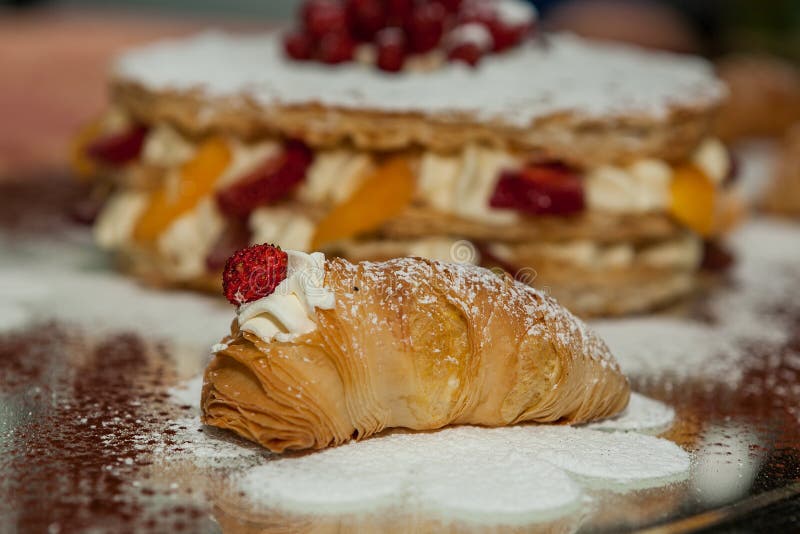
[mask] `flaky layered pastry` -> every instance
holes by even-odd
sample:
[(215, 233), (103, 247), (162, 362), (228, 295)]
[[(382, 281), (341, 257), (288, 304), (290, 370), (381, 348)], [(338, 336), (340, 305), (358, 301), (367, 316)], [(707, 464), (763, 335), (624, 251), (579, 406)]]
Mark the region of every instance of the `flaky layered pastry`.
[(202, 396), (203, 422), (233, 431), (274, 451), (317, 449), (367, 437), (393, 426), (426, 431), (453, 424), (499, 426), (528, 421), (578, 423), (617, 414), (628, 404), (629, 386), (605, 344), (584, 324), (550, 298), (513, 279), (479, 267), (443, 263), (419, 258), (402, 258), (384, 262), (352, 264), (340, 258), (325, 263), (324, 287), (336, 296), (331, 309), (315, 309), (312, 331), (297, 335), (282, 331), (273, 339), (263, 339), (234, 320), (231, 335), (225, 339), (206, 372)]

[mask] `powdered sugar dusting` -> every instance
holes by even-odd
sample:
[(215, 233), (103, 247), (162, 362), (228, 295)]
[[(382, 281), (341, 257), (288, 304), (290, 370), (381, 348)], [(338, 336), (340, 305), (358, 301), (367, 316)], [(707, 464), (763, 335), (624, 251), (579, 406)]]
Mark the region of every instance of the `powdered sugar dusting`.
[(425, 304), (438, 295), (451, 294), (456, 304), (469, 317), (477, 316), (499, 310), (524, 326), (528, 335), (551, 339), (563, 347), (579, 344), (578, 351), (607, 367), (617, 368), (617, 364), (602, 340), (589, 329), (586, 324), (559, 305), (556, 301), (533, 288), (502, 273), (465, 263), (451, 263), (415, 258), (397, 258), (384, 262), (364, 262), (343, 267), (350, 272), (346, 277), (350, 278), (359, 273), (368, 283), (359, 292), (357, 299), (352, 291), (336, 294), (342, 304), (341, 311), (355, 315), (360, 314), (360, 302), (375, 304), (375, 299), (381, 299), (379, 303), (401, 317), (407, 304), (403, 302), (403, 295), (408, 295), (414, 302)]
[(204, 377), (203, 373), (198, 375), (174, 387), (169, 390), (170, 399), (176, 404), (190, 407), (199, 410), (200, 406), (200, 400)]
[(578, 480), (567, 473), (614, 483), (638, 483), (685, 474), (689, 467), (689, 454), (667, 440), (638, 434), (612, 433), (570, 427), (522, 425), (502, 428), (455, 427), (429, 433), (394, 432), (387, 435), (294, 458), (278, 458), (247, 471), (240, 477), (237, 487), (254, 503), (300, 511), (348, 512), (390, 504), (407, 506), (466, 519), (506, 522), (534, 516), (539, 519), (549, 518), (568, 511), (579, 503), (584, 490)]
[(629, 404), (625, 410), (615, 417), (585, 425), (586, 428), (599, 430), (622, 431), (632, 431), (653, 433), (667, 430), (674, 420), (676, 411), (671, 407), (665, 404), (637, 393), (633, 392), (630, 398)]
[(359, 64), (331, 67), (292, 62), (284, 58), (278, 34), (235, 36), (211, 32), (188, 39), (162, 42), (132, 51), (120, 58), (115, 67), (116, 77), (140, 83), (154, 90), (196, 90), (210, 99), (234, 99), (247, 97), (264, 106), (322, 104), (339, 108), (360, 110), (366, 108), (392, 113), (422, 113), (445, 121), (468, 114), (480, 120), (497, 120), (513, 126), (526, 127), (538, 119), (556, 114), (573, 113), (588, 117), (612, 117), (641, 113), (656, 118), (664, 117), (673, 106), (704, 106), (718, 102), (723, 94), (724, 88), (714, 77), (710, 65), (703, 60), (664, 53), (648, 52), (622, 45), (592, 42), (566, 34), (546, 36), (546, 47), (539, 41), (481, 63), (477, 70), (449, 64), (434, 72), (408, 73), (387, 77), (374, 69)]
[[(685, 474), (689, 467), (689, 454), (667, 440), (634, 433), (600, 431), (587, 427), (527, 425), (490, 429), (470, 426), (452, 427), (433, 432), (394, 431), (369, 439), (302, 455), (272, 455), (230, 433), (201, 425), (197, 415), (177, 419), (168, 426), (170, 445), (157, 448), (165, 462), (188, 461), (204, 468), (228, 466), (236, 469), (233, 486), (255, 507), (280, 509), (300, 513), (342, 514), (400, 506), (467, 521), (508, 523), (549, 520), (572, 511), (586, 498), (585, 488), (610, 485), (620, 490), (658, 485)], [(617, 419), (599, 423), (596, 428), (651, 429), (655, 422), (663, 423), (663, 413), (670, 408), (635, 394), (630, 408)], [(198, 398), (202, 382), (199, 375), (171, 389), (172, 402), (183, 403), (187, 396)]]
[(738, 258), (729, 287), (718, 289), (707, 303), (713, 321), (706, 323), (686, 318), (653, 316), (620, 320), (605, 320), (593, 322), (593, 326), (606, 341), (626, 374), (642, 377), (658, 377), (666, 374), (679, 378), (706, 378), (711, 381), (724, 380), (734, 387), (741, 379), (742, 366), (734, 364), (746, 356), (753, 346), (779, 346), (787, 340), (790, 330), (783, 317), (770, 307), (782, 301), (788, 288), (797, 286), (797, 267), (800, 263), (800, 234), (794, 225), (770, 220), (758, 220), (744, 227), (730, 239)]

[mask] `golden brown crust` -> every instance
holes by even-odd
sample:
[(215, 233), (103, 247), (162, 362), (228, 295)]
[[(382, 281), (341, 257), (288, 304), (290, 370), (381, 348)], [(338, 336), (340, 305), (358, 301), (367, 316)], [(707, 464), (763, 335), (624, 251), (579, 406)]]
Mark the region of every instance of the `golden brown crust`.
[(560, 303), (582, 317), (616, 316), (651, 311), (668, 305), (691, 293), (696, 284), (695, 272), (670, 269), (660, 269), (639, 265), (615, 269), (588, 269), (577, 266), (550, 264), (542, 264), (535, 269), (536, 275), (531, 284), (555, 298)]
[(325, 284), (336, 292), (336, 306), (330, 310), (317, 310), (317, 330), (288, 342), (265, 342), (236, 328), (206, 371), (202, 400), (204, 423), (227, 428), (276, 452), (327, 447), (355, 438), (362, 439), (387, 428), (436, 429), (453, 423), (499, 426), (523, 422), (583, 422), (616, 414), (628, 404), (629, 386), (603, 341), (551, 299), (517, 282), (484, 269), (433, 262), (419, 258), (406, 258), (387, 262), (354, 264), (338, 259), (327, 262)]
[[(640, 251), (636, 251), (629, 264), (614, 266), (603, 266), (598, 259), (590, 265), (568, 260), (558, 253), (549, 254), (545, 251), (536, 252), (539, 244), (523, 243), (517, 246), (505, 247), (508, 257), (503, 257), (501, 265), (490, 258), (482, 258), (481, 264), (485, 266), (512, 269), (516, 279), (524, 282), (550, 295), (569, 310), (583, 317), (615, 316), (639, 313), (664, 307), (691, 293), (696, 285), (697, 258), (678, 258), (685, 265), (656, 266), (646, 260)], [(408, 244), (401, 242), (368, 242), (343, 243), (339, 253), (353, 261), (380, 261), (408, 254)], [(649, 244), (656, 248), (668, 242)], [(642, 251), (653, 249), (645, 246)]]
[(660, 213), (634, 214), (618, 214), (594, 211), (589, 211), (577, 216), (569, 217), (551, 216), (525, 217), (519, 222), (501, 225), (475, 221), (444, 214), (429, 208), (415, 207), (407, 210), (400, 216), (388, 222), (382, 230), (383, 235), (391, 239), (417, 238), (434, 235), (451, 235), (478, 241), (505, 242), (556, 242), (583, 239), (601, 243), (622, 242), (638, 242), (668, 239), (684, 232), (668, 215)]
[(604, 119), (588, 118), (570, 114), (560, 114), (542, 118), (526, 128), (513, 127), (497, 122), (477, 121), (468, 116), (391, 113), (366, 109), (352, 110), (315, 105), (265, 107), (246, 97), (210, 100), (197, 91), (153, 91), (134, 81), (114, 78), (111, 85), (112, 102), (124, 109), (136, 119), (147, 124), (166, 122), (195, 137), (218, 133), (249, 140), (281, 135), (301, 138), (314, 147), (326, 147), (350, 144), (362, 149), (374, 151), (399, 150), (420, 147), (442, 152), (458, 151), (470, 143), (502, 147), (586, 167), (650, 157), (673, 161), (685, 160), (710, 130), (716, 106), (674, 107), (666, 117), (657, 119), (634, 115)]

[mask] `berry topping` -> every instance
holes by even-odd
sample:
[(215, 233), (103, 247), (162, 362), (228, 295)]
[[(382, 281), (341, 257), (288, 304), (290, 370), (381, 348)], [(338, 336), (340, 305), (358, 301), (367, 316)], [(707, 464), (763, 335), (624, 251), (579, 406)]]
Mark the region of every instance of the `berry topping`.
[(478, 64), (484, 52), (477, 44), (466, 42), (452, 48), (448, 54), (448, 60), (455, 62), (462, 62), (474, 67)]
[(137, 158), (141, 152), (147, 132), (147, 128), (141, 125), (136, 125), (126, 131), (109, 135), (96, 139), (86, 147), (86, 154), (92, 159), (101, 163), (112, 166), (120, 166)]
[(333, 65), (350, 61), (353, 59), (355, 51), (355, 43), (349, 35), (345, 33), (338, 32), (336, 33), (329, 33), (323, 36), (319, 43), (318, 56), (319, 60), (324, 63)]
[(519, 171), (506, 171), (502, 173), (490, 201), (490, 207), (512, 209), (533, 215), (568, 215), (582, 212), (585, 206), (583, 187), (579, 176), (571, 169), (559, 163), (547, 163), (529, 166)]
[(379, 69), (389, 72), (397, 72), (403, 69), (406, 58), (406, 41), (404, 33), (398, 28), (387, 28), (382, 30), (376, 35), (377, 57), (376, 62)]
[(460, 61), (472, 66), (476, 66), (482, 57), (492, 48), (493, 42), (492, 36), (485, 26), (477, 23), (467, 23), (459, 26), (450, 32), (447, 38), (448, 52), (448, 59), (451, 61)]
[(531, 5), (513, 0), (499, 0), (495, 2), (475, 1), (467, 3), (462, 11), (462, 20), (466, 22), (473, 22), (485, 26), (489, 31), (493, 39), (493, 51), (502, 52), (520, 44), (525, 37), (531, 33), (534, 28), (537, 17), (537, 12)]
[(435, 0), (435, 2), (441, 4), (445, 9), (449, 13), (457, 13), (461, 7), (462, 3), (462, 0)]
[(414, 0), (386, 0), (387, 23), (393, 26), (404, 26), (410, 18), (414, 7)]
[(311, 36), (300, 31), (295, 31), (288, 34), (284, 37), (284, 46), (286, 54), (292, 59), (300, 61), (313, 59), (314, 51), (314, 42)]
[(436, 48), (443, 37), (447, 12), (441, 4), (435, 3), (422, 3), (415, 7), (408, 21), (406, 28), (410, 43), (411, 50), (416, 53), (426, 53)]
[(234, 305), (240, 305), (260, 299), (273, 293), (275, 289), (287, 276), (288, 255), (277, 246), (265, 244), (251, 246), (238, 251), (231, 256), (226, 263), (223, 273), (223, 290), (227, 299)]
[(387, 12), (381, 0), (348, 0), (348, 11), (351, 23), (351, 29), (355, 37), (361, 41), (370, 41), (375, 37), (376, 33), (385, 27), (387, 23)]
[(304, 180), (308, 168), (313, 160), (313, 155), (309, 148), (299, 141), (289, 141), (286, 145), (282, 154), (276, 157), (271, 158), (251, 173), (230, 186), (217, 192), (216, 199), (220, 211), (228, 217), (237, 218), (247, 217), (257, 207), (273, 203), (283, 199), (298, 185)]
[[(405, 60), (414, 55), (431, 56), (412, 63), (419, 65), (441, 64), (440, 58), (447, 56), (450, 60), (475, 65), (490, 52), (501, 52), (519, 45), (533, 30), (537, 15), (537, 11), (523, 0), (306, 0), (300, 12), (301, 28), (287, 35), (284, 40), (285, 53), (289, 58), (300, 61), (313, 60), (332, 65), (336, 65), (355, 61), (372, 64), (386, 72), (399, 72), (409, 63)], [(391, 39), (387, 40), (385, 30), (390, 30)]]
[(301, 11), (304, 27), (309, 34), (318, 39), (329, 33), (346, 33), (348, 30), (348, 20), (345, 6), (336, 0), (308, 0), (303, 6)]

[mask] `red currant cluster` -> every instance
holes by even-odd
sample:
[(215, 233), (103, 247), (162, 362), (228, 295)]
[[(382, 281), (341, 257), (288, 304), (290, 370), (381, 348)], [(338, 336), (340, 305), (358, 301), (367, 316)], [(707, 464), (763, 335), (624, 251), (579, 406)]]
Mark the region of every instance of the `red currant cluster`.
[(358, 47), (373, 48), (368, 57), (374, 57), (374, 62), (382, 71), (395, 72), (402, 70), (408, 58), (440, 51), (451, 61), (459, 61), (475, 66), (487, 53), (500, 53), (516, 46), (533, 31), (536, 20), (536, 11), (532, 6), (519, 0), (306, 0), (300, 11), (301, 27), (285, 35), (284, 45), (286, 53), (290, 58), (300, 61), (314, 60), (329, 64), (338, 64), (353, 61)]

